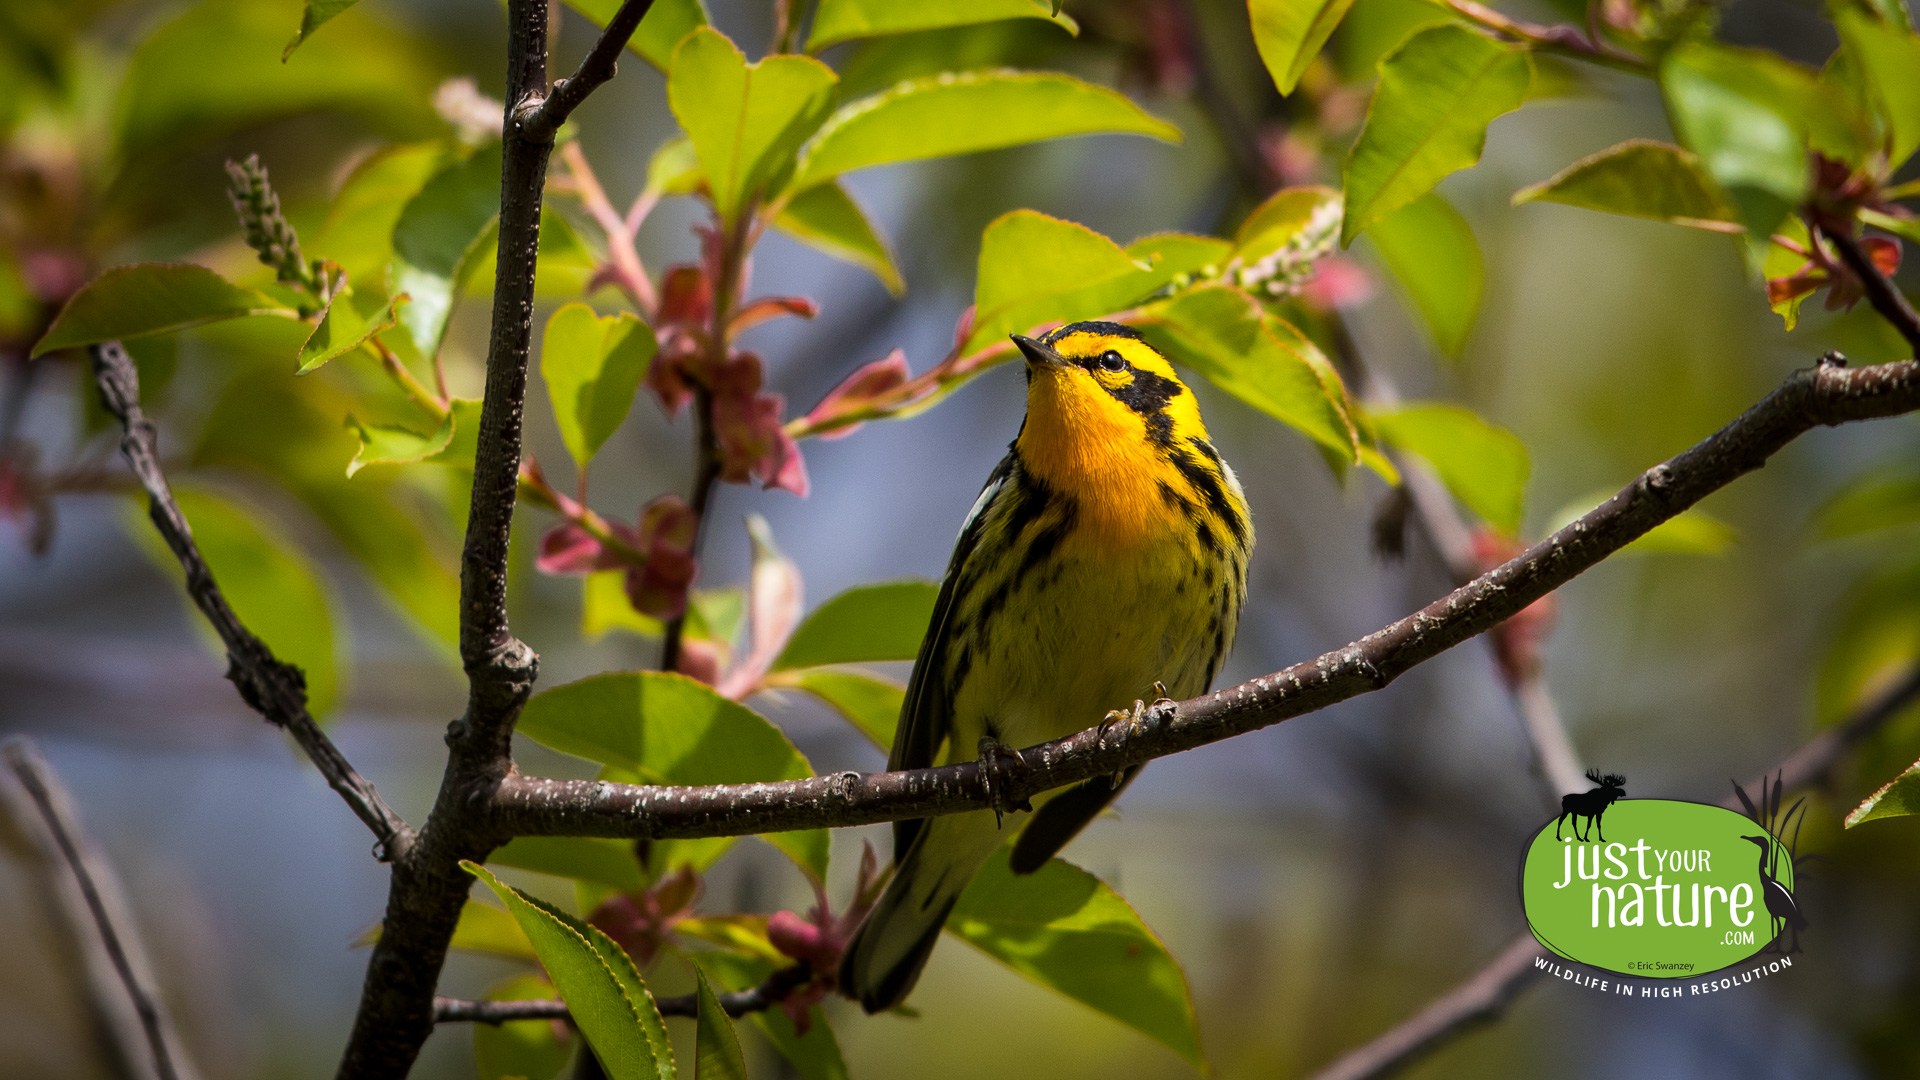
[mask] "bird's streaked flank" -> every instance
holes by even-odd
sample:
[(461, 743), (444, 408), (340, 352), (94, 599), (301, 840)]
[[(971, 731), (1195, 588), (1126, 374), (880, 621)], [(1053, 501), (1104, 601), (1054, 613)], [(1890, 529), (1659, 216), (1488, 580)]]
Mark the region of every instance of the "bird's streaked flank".
[[(1144, 697), (1188, 698), (1206, 692), (1232, 645), (1243, 603), (1252, 529), (1241, 487), (1208, 438), (1196, 402), (1169, 364), (1129, 326), (1087, 321), (1063, 327), (1040, 340), (1015, 336), (1027, 362), (1028, 404), (1024, 425), (964, 523), (910, 681), (888, 765), (891, 771), (980, 758), (988, 767), (1001, 747), (1032, 745), (1084, 729), (1106, 712), (1111, 722), (1130, 723)], [(839, 976), (841, 989), (872, 1013), (893, 1007), (909, 994), (957, 898), (990, 854), (1023, 823), (1011, 860), (1016, 873), (1041, 867), (1107, 805), (1138, 770), (1101, 777), (1036, 798), (1033, 813), (982, 811), (895, 823), (895, 877), (850, 944)]]

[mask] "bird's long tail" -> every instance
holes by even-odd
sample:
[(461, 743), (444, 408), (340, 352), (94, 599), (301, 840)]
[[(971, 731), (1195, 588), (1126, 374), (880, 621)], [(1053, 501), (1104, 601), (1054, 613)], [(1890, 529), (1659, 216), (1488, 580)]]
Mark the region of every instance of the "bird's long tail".
[(912, 990), (958, 897), (1004, 837), (991, 810), (935, 817), (921, 828), (880, 900), (849, 943), (839, 974), (840, 989), (860, 1002), (867, 1013), (877, 1013), (899, 1004)]

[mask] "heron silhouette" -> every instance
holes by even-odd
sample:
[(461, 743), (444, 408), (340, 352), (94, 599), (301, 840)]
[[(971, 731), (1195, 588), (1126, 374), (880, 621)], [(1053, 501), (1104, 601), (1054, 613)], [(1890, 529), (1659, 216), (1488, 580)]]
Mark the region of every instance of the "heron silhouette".
[[(1809, 925), (1791, 889), (1781, 883), (1774, 873), (1781, 857), (1785, 857), (1797, 883), (1801, 863), (1822, 858), (1816, 855), (1797, 855), (1797, 843), (1800, 824), (1804, 823), (1806, 799), (1799, 799), (1782, 814), (1783, 778), (1777, 774), (1770, 785), (1762, 778), (1757, 806), (1738, 782), (1732, 786), (1748, 817), (1762, 828), (1762, 835), (1741, 837), (1760, 846), (1758, 866), (1762, 898), (1771, 918), (1774, 934), (1765, 951), (1798, 952), (1798, 933)], [(1789, 948), (1781, 950), (1780, 939), (1789, 927), (1794, 931)]]
[[(1807, 919), (1800, 910), (1792, 892), (1775, 877), (1769, 864), (1775, 854), (1775, 842), (1771, 836), (1742, 836), (1745, 840), (1755, 843), (1760, 849), (1758, 865), (1763, 900), (1771, 919), (1773, 935), (1767, 949), (1790, 953), (1799, 951), (1798, 933), (1808, 925)], [(1791, 947), (1779, 951), (1779, 941), (1789, 926), (1793, 931)]]

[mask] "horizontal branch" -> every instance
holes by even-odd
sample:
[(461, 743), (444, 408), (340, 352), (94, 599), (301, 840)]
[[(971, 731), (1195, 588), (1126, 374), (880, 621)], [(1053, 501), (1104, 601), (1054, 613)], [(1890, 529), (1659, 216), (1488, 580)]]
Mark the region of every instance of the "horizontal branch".
[(247, 705), (290, 734), (378, 841), (377, 855), (383, 862), (397, 859), (412, 841), (413, 832), (345, 758), (308, 712), (304, 675), (299, 668), (279, 660), (236, 616), (206, 563), (159, 464), (156, 429), (141, 411), (137, 370), (117, 340), (90, 347), (94, 373), (105, 409), (122, 423), (121, 452), (149, 498), (149, 517), (183, 568), (188, 595), (214, 628), (228, 652), (228, 676)]
[[(1519, 934), (1491, 963), (1396, 1027), (1345, 1055), (1316, 1075), (1313, 1080), (1378, 1080), (1418, 1060), (1479, 1024), (1496, 1020), (1538, 972), (1533, 960), (1547, 954), (1530, 933)], [(1747, 786), (1747, 790), (1764, 789), (1776, 774), (1785, 790), (1822, 782), (1845, 755), (1920, 697), (1920, 663), (1913, 664), (1903, 676), (1863, 703), (1851, 716), (1817, 735)], [(1721, 804), (1735, 809), (1736, 800), (1728, 799)]]
[[(436, 1023), (469, 1022), (495, 1024), (528, 1019), (570, 1019), (567, 1002), (553, 999), (482, 1001), (437, 997), (434, 1001)], [(728, 1015), (735, 1018), (774, 1007), (813, 979), (811, 965), (801, 963), (777, 970), (759, 985), (742, 991), (715, 994), (719, 1004)], [(654, 999), (661, 1016), (691, 1018), (697, 1016), (697, 995), (688, 995)]]
[(1920, 408), (1920, 364), (1911, 360), (1852, 370), (1834, 353), (1814, 367), (1796, 371), (1769, 397), (1693, 448), (1651, 469), (1599, 507), (1511, 560), (1404, 619), (1335, 651), (1276, 673), (1192, 700), (1148, 709), (1139, 725), (1090, 730), (1006, 755), (985, 776), (978, 762), (876, 774), (842, 773), (796, 781), (692, 787), (640, 786), (595, 781), (505, 777), (494, 791), (492, 825), (500, 835), (562, 835), (631, 838), (686, 838), (859, 825), (1018, 804), (1037, 793), (1256, 730), (1381, 688), (1417, 665), (1498, 624), (1738, 477), (1763, 465), (1767, 458), (1813, 427), (1900, 414)]

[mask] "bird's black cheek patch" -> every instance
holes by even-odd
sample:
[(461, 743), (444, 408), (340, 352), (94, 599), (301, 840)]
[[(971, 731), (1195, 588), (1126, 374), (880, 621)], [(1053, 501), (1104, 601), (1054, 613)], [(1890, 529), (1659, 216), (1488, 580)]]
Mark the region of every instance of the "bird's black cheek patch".
[(1177, 381), (1146, 371), (1132, 368), (1132, 378), (1123, 385), (1114, 386), (1101, 383), (1107, 392), (1145, 420), (1149, 435), (1157, 446), (1169, 446), (1172, 442), (1172, 418), (1167, 409), (1168, 404), (1185, 390)]

